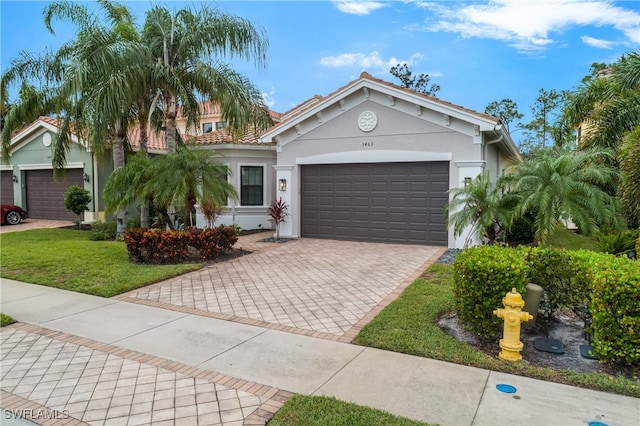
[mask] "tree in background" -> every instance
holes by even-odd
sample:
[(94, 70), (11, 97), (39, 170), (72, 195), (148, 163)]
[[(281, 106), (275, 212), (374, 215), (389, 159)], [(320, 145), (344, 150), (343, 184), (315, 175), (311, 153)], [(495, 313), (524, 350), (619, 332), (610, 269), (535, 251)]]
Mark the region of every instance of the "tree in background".
[(550, 146), (569, 146), (573, 141), (574, 128), (563, 123), (562, 111), (569, 92), (563, 91), (559, 92), (553, 89), (548, 91), (540, 88), (534, 104), (530, 107), (533, 117), (532, 121), (522, 126), (524, 133), (523, 139), (520, 143), (521, 150), (528, 154), (535, 153), (536, 150)]
[(430, 76), (426, 74), (413, 75), (411, 70), (407, 64), (398, 64), (390, 68), (390, 73), (400, 80), (402, 86), (416, 91), (417, 92), (425, 94), (432, 97), (437, 97), (436, 93), (440, 90), (440, 86), (436, 84), (429, 86)]
[(620, 150), (620, 163), (621, 179), (619, 188), (621, 202), (629, 227), (636, 228), (640, 226), (640, 126), (628, 134)]
[(591, 78), (571, 94), (564, 112), (565, 119), (569, 125), (582, 128), (577, 150), (585, 150), (595, 148), (609, 148), (615, 150), (616, 156), (610, 159), (610, 165), (620, 169), (620, 182), (611, 184), (608, 190), (612, 194), (617, 192), (622, 201), (623, 213), (627, 219), (628, 226), (634, 227), (638, 226), (638, 183), (636, 171), (640, 169), (640, 159), (637, 153), (638, 138), (637, 133), (640, 126), (640, 51), (635, 51), (624, 55), (611, 66), (611, 72), (598, 78)]
[(524, 115), (518, 111), (517, 103), (510, 99), (506, 98), (499, 101), (492, 101), (485, 107), (484, 113), (500, 119), (508, 132), (509, 130), (509, 124), (524, 117)]

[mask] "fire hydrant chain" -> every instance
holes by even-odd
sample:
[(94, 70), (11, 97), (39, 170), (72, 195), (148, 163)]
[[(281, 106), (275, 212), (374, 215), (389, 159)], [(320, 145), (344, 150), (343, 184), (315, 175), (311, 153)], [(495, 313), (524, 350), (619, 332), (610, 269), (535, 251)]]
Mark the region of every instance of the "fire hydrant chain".
[(503, 337), (500, 342), (501, 351), (498, 358), (510, 361), (517, 361), (522, 359), (521, 352), (524, 346), (520, 339), (520, 335), (521, 323), (533, 319), (533, 316), (527, 312), (521, 311), (525, 304), (521, 295), (517, 291), (514, 287), (512, 291), (506, 294), (502, 301), (504, 308), (500, 308), (493, 311), (493, 314), (500, 318), (504, 319)]

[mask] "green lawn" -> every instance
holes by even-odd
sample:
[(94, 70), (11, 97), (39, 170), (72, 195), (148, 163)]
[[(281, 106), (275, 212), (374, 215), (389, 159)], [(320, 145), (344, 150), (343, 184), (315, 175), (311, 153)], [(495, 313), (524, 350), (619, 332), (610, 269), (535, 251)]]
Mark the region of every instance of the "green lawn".
[(332, 397), (295, 395), (283, 406), (269, 422), (269, 426), (287, 426), (291, 425), (302, 426), (323, 426), (327, 425), (336, 426), (411, 426), (428, 425), (425, 423), (401, 417), (395, 416), (385, 411), (361, 406), (351, 403), (340, 401)]
[(569, 250), (577, 250), (581, 249), (599, 252), (601, 251), (598, 246), (598, 242), (596, 238), (582, 235), (566, 229), (564, 226), (560, 226), (556, 230), (549, 238), (546, 246), (550, 247), (563, 248)]
[(453, 265), (448, 265), (435, 263), (418, 279), (405, 289), (401, 296), (385, 308), (370, 323), (365, 326), (353, 341), (357, 344), (446, 361), (550, 381), (568, 384), (586, 388), (640, 397), (640, 380), (631, 380), (622, 376), (615, 377), (600, 373), (579, 373), (567, 370), (561, 371), (529, 365), (525, 362), (515, 363), (499, 360), (484, 353), (467, 344), (447, 335), (436, 324), (440, 314), (453, 310)]
[(7, 315), (0, 313), (0, 327), (3, 327), (11, 324), (15, 322), (15, 320), (11, 317)]
[(137, 288), (195, 270), (202, 267), (200, 263), (169, 265), (150, 265), (129, 263), (126, 247), (123, 242), (89, 240), (89, 232), (66, 229), (37, 229), (27, 231), (2, 234), (1, 240), (0, 263), (2, 267), (0, 273), (2, 277), (105, 297), (110, 297)]

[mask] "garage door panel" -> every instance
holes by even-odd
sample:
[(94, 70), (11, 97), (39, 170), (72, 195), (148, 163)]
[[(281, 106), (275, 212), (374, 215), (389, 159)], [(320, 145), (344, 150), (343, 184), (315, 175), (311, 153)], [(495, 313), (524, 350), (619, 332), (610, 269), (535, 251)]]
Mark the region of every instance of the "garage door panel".
[[(446, 245), (447, 237), (442, 209), (447, 201), (449, 163), (445, 162), (424, 162), (418, 163), (333, 164), (329, 165), (303, 165), (301, 171), (302, 195), (302, 236), (326, 238)], [(321, 176), (335, 189), (327, 193), (321, 193), (317, 190)], [(331, 216), (335, 222), (328, 222)]]
[(54, 180), (53, 174), (53, 170), (29, 170), (25, 172), (25, 179), (27, 210), (31, 218), (58, 220), (75, 220), (75, 215), (64, 207), (64, 194), (70, 185), (77, 185), (81, 187), (84, 185), (82, 169), (70, 169), (66, 171), (64, 180), (60, 181)]
[(2, 171), (0, 175), (0, 195), (2, 204), (8, 204), (13, 205), (15, 202), (14, 197), (13, 171)]

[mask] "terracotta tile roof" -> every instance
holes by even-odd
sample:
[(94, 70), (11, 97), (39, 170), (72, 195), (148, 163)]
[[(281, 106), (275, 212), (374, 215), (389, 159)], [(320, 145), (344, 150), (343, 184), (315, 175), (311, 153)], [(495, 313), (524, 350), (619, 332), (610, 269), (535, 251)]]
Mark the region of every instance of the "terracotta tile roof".
[[(221, 115), (222, 113), (221, 109), (219, 104), (208, 101), (199, 102), (201, 118), (206, 116), (217, 115)], [(269, 110), (271, 117), (275, 120), (279, 120), (283, 114), (275, 111)], [(181, 105), (179, 105), (177, 111), (177, 119), (183, 118), (183, 110)]]
[(421, 97), (436, 103), (468, 113), (472, 114), (485, 119), (496, 122), (500, 122), (497, 118), (453, 103), (441, 100), (441, 99), (427, 95), (405, 87), (394, 84), (372, 76), (366, 72), (362, 72), (358, 80), (356, 80), (348, 84), (344, 87), (334, 92), (335, 93), (339, 91), (361, 79), (366, 79), (400, 90), (404, 92), (413, 94)]
[(234, 139), (227, 128), (217, 130), (198, 136), (195, 140), (195, 144), (202, 145), (238, 144), (243, 145), (256, 145), (260, 144), (257, 136), (254, 130), (251, 127), (242, 137)]
[[(147, 150), (159, 150), (163, 151), (166, 150), (165, 137), (165, 132), (161, 131), (157, 133), (154, 130), (148, 131), (147, 138)], [(128, 138), (130, 143), (133, 148), (139, 148), (140, 144), (140, 135), (139, 126), (135, 126), (128, 131)]]

